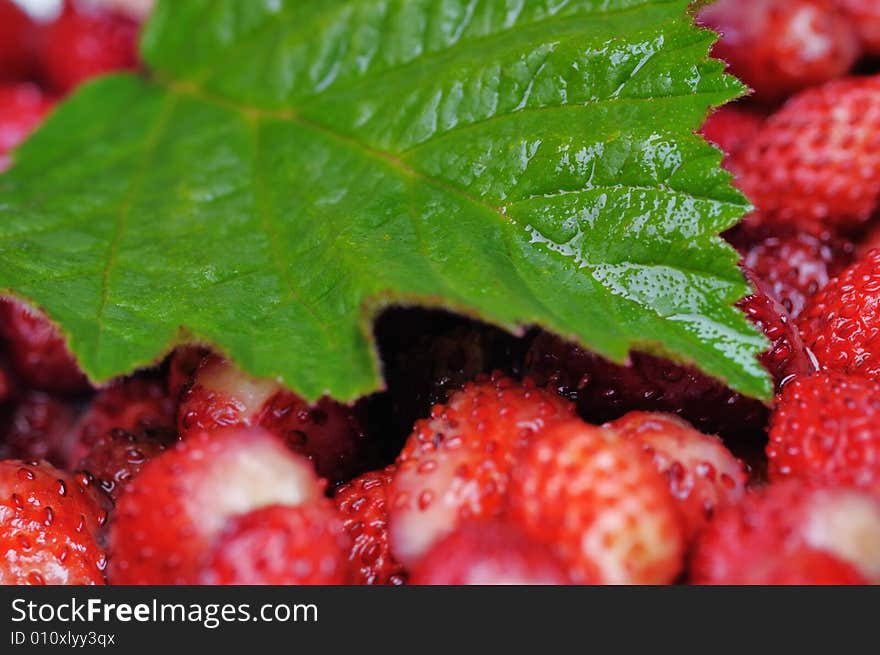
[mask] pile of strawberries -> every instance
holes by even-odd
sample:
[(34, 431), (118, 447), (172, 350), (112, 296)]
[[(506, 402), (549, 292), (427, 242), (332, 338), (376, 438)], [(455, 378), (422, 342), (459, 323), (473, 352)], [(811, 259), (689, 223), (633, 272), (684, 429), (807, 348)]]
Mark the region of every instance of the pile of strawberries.
[(60, 15), (50, 22), (36, 23), (11, 0), (0, 0), (0, 172), (9, 165), (8, 152), (30, 134), (59, 99), (90, 78), (111, 71), (137, 68), (138, 63), (137, 48), (138, 22), (127, 14), (107, 10), (93, 2), (77, 2), (66, 0)]
[[(880, 584), (880, 248), (880, 81), (880, 4), (874, 0), (721, 0), (698, 18), (724, 34), (715, 51), (755, 90), (749, 98), (712, 114), (702, 132), (725, 151), (725, 165), (756, 208), (727, 238), (741, 252), (743, 272), (755, 288), (740, 306), (772, 343), (761, 359), (778, 385), (776, 401), (770, 409), (691, 368), (639, 352), (623, 367), (538, 329), (521, 339), (472, 321), (425, 310), (390, 310), (375, 325), (389, 389), (348, 407), (327, 398), (311, 405), (273, 381), (253, 379), (216, 353), (196, 346), (180, 347), (158, 366), (95, 390), (78, 369), (60, 335), (42, 314), (13, 299), (0, 300), (0, 584), (668, 584)], [(0, 156), (36, 124), (55, 99), (95, 73), (136, 66), (134, 20), (71, 1), (51, 24), (36, 25), (7, 0), (0, 4)]]

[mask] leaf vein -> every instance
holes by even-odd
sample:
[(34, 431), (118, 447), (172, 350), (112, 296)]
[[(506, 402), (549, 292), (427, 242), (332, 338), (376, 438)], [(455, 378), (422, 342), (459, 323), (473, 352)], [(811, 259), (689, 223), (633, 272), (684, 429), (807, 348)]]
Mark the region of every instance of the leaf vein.
[(95, 353), (97, 357), (100, 353), (103, 334), (106, 328), (104, 320), (110, 297), (110, 279), (118, 258), (119, 251), (126, 229), (129, 215), (143, 184), (150, 161), (174, 110), (179, 96), (168, 94), (156, 114), (156, 118), (146, 140), (136, 176), (131, 184), (118, 213), (115, 230), (108, 249), (107, 261), (101, 273), (101, 297), (96, 319)]
[(272, 218), (272, 212), (267, 210), (265, 194), (265, 185), (260, 174), (260, 153), (261, 147), (260, 120), (252, 120), (252, 148), (253, 174), (255, 193), (260, 214), (262, 227), (266, 234), (273, 262), (288, 291), (289, 297), (298, 303), (309, 315), (325, 335), (335, 351), (341, 352), (339, 337), (336, 330), (322, 318), (310, 304), (306, 303), (299, 289), (294, 283), (285, 264), (282, 254), (279, 250), (280, 236)]

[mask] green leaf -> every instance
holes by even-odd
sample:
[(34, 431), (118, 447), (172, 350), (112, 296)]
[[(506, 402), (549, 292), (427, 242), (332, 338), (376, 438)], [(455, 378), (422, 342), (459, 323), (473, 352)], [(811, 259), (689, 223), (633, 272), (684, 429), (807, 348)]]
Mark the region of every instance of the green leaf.
[(216, 345), (254, 375), (277, 377), (311, 400), (326, 392), (346, 400), (381, 387), (380, 365), (371, 342), (370, 320), (384, 304), (405, 302), (447, 307), (514, 330), (537, 323), (622, 362), (632, 347), (691, 361), (749, 395), (769, 397), (771, 383), (755, 357), (766, 342), (732, 305), (748, 291), (732, 251), (717, 235), (737, 222), (749, 207), (719, 166), (720, 154), (693, 133), (712, 107), (741, 94), (742, 86), (706, 55), (716, 35), (693, 27), (686, 0), (171, 0), (160, 2), (141, 42), (149, 76), (114, 76), (91, 83), (66, 102), (17, 154), (15, 167), (0, 179), (0, 286), (41, 305), (64, 330), (86, 373), (101, 381), (153, 361), (177, 342), (199, 339)]

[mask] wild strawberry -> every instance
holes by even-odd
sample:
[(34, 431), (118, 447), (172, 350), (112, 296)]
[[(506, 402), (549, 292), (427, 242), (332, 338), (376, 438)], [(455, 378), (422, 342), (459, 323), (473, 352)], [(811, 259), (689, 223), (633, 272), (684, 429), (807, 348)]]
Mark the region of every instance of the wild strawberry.
[(747, 270), (746, 275), (755, 288), (754, 292), (739, 301), (737, 305), (754, 325), (760, 329), (770, 342), (770, 347), (758, 357), (778, 385), (792, 376), (807, 374), (814, 370), (814, 364), (808, 354), (795, 324), (781, 303), (773, 298), (766, 284)]
[(26, 13), (10, 0), (0, 0), (0, 79), (21, 79), (28, 76), (31, 71), (33, 42), (35, 26)]
[(742, 151), (737, 162), (739, 176), (738, 185), (758, 208), (757, 220), (771, 224), (785, 223), (808, 228), (818, 225), (833, 228), (850, 228), (868, 221), (877, 209), (880, 194), (880, 75), (870, 77), (839, 80), (801, 92), (767, 120), (759, 133)]
[(880, 55), (880, 5), (874, 0), (833, 0), (833, 4), (837, 5), (847, 15), (861, 38), (863, 49), (873, 55)]
[(344, 528), (352, 540), (348, 556), (352, 571), (352, 581), (356, 584), (372, 585), (379, 584), (402, 585), (406, 580), (406, 573), (402, 566), (394, 559), (390, 551), (388, 528), (389, 516), (389, 488), (396, 467), (390, 465), (384, 469), (366, 473), (354, 480), (342, 485), (335, 490), (334, 501), (337, 509), (344, 522)]
[(608, 584), (660, 584), (672, 582), (681, 571), (685, 542), (683, 525), (668, 485), (650, 457), (638, 443), (620, 437), (613, 431), (573, 420), (547, 430), (528, 447), (514, 473), (510, 494), (509, 516), (532, 537), (550, 545), (565, 564), (575, 582), (596, 582)]
[(236, 425), (256, 425), (258, 417), (264, 405), (281, 387), (275, 381), (254, 379), (237, 369), (232, 363), (217, 355), (210, 355), (200, 362), (189, 387), (183, 394), (178, 412), (178, 428), (182, 439), (191, 433), (198, 433)]
[(90, 385), (70, 353), (61, 334), (43, 314), (14, 299), (0, 299), (0, 333), (7, 341), (10, 361), (17, 373), (27, 385), (39, 390), (74, 394), (90, 390)]
[(467, 523), (434, 544), (413, 570), (411, 584), (420, 585), (561, 585), (571, 583), (564, 568), (546, 546), (528, 538), (519, 529), (500, 521)]
[(764, 119), (762, 115), (752, 110), (744, 108), (740, 105), (727, 105), (712, 112), (701, 128), (700, 133), (710, 142), (714, 144), (724, 152), (726, 163), (735, 160), (736, 156), (759, 131)]
[(0, 584), (65, 585), (104, 584), (106, 556), (99, 544), (101, 528), (106, 520), (106, 513), (82, 478), (71, 476), (45, 463), (27, 463), (16, 460), (2, 460), (0, 464), (0, 554)]
[(145, 433), (167, 441), (167, 435), (174, 435), (174, 403), (168, 395), (164, 383), (160, 378), (146, 374), (116, 381), (96, 394), (77, 423), (66, 467), (75, 469), (103, 436), (115, 429), (131, 432), (140, 435)]
[(361, 464), (359, 455), (362, 448), (363, 434), (350, 409), (326, 397), (311, 405), (289, 391), (282, 390), (271, 397), (265, 404), (257, 420), (260, 426), (281, 437), (292, 450), (305, 456), (310, 460), (320, 476), (335, 484), (350, 479), (358, 471)]
[(37, 87), (29, 83), (21, 83), (7, 86), (0, 86), (0, 172), (4, 171), (11, 165), (10, 152), (22, 142), (38, 127), (52, 107), (54, 102)]
[(115, 584), (163, 584), (192, 583), (204, 564), (214, 540), (224, 528), (229, 518), (274, 504), (297, 505), (320, 497), (324, 489), (306, 460), (288, 450), (279, 439), (260, 429), (229, 428), (211, 433), (195, 434), (148, 461), (119, 497), (111, 525), (109, 578)]
[(880, 250), (872, 250), (825, 286), (812, 300), (799, 319), (798, 323), (804, 342), (815, 356), (821, 366), (830, 370), (875, 378), (880, 376)]
[(796, 91), (842, 76), (850, 70), (860, 54), (860, 41), (852, 25), (824, 0), (749, 0), (746, 4), (740, 0), (721, 0), (701, 10), (699, 20), (722, 34), (713, 51), (715, 56), (729, 63), (734, 73), (755, 91), (756, 98), (763, 103), (773, 103)]
[(227, 361), (213, 354), (204, 359), (196, 370), (194, 382), (183, 395), (178, 414), (179, 431), (184, 440), (193, 432), (210, 431), (226, 426), (260, 426), (282, 438), (291, 449), (308, 457), (322, 476), (334, 482), (350, 479), (360, 464), (359, 456), (363, 437), (351, 409), (325, 397), (313, 406), (309, 404), (274, 381), (253, 379)]
[(45, 29), (43, 39), (42, 64), (46, 78), (61, 93), (69, 92), (81, 83), (93, 77), (118, 70), (133, 69), (138, 66), (137, 43), (139, 24), (127, 16), (70, 0), (65, 0), (63, 11), (59, 17)]
[(71, 403), (42, 392), (28, 392), (18, 402), (13, 409), (0, 450), (6, 458), (29, 460), (46, 460), (57, 467), (66, 468), (72, 444), (71, 434), (77, 419), (77, 410)]
[(880, 497), (862, 490), (825, 487), (813, 492), (801, 529), (804, 538), (811, 547), (827, 552), (853, 565), (870, 584), (880, 584), (880, 559), (876, 556), (880, 550)]
[(510, 472), (522, 448), (549, 426), (573, 416), (573, 407), (555, 395), (536, 388), (528, 380), (521, 385), (496, 374), (491, 379), (482, 379), (451, 395), (446, 405), (434, 407), (430, 418), (418, 421), (397, 460), (398, 468), (392, 479), (390, 529), (392, 553), (403, 564), (410, 567), (439, 539), (453, 531), (466, 520), (493, 518), (501, 512), (507, 494)]
[(666, 479), (670, 492), (683, 517), (686, 536), (692, 537), (702, 529), (719, 508), (738, 502), (745, 494), (747, 479), (742, 463), (738, 461), (717, 437), (702, 434), (674, 415), (633, 412), (605, 426), (622, 437), (638, 444), (652, 459), (656, 468)]
[(838, 237), (826, 230), (798, 230), (788, 226), (748, 226), (744, 224), (730, 239), (743, 256), (742, 266), (761, 282), (765, 293), (780, 302), (791, 318), (797, 318), (812, 297), (852, 262), (854, 249), (852, 242)]
[(792, 552), (783, 560), (778, 560), (770, 564), (768, 568), (750, 573), (747, 577), (751, 582), (748, 584), (811, 586), (818, 585), (864, 585), (868, 583), (854, 566), (823, 551), (806, 548)]
[(771, 479), (796, 478), (826, 484), (842, 484), (864, 487), (880, 493), (880, 382), (833, 372), (823, 372), (812, 376), (798, 378), (785, 385), (778, 399), (771, 421), (767, 453)]
[(92, 476), (95, 482), (112, 500), (116, 501), (124, 488), (140, 471), (144, 464), (165, 450), (174, 440), (169, 433), (143, 432), (133, 433), (117, 427), (102, 435), (92, 446), (85, 458), (76, 466), (77, 470), (85, 471)]
[(320, 498), (297, 506), (273, 505), (230, 518), (222, 532), (218, 536), (198, 577), (199, 584), (224, 585), (340, 585), (348, 582), (347, 557), (349, 542), (330, 500)]
[(114, 10), (131, 17), (136, 20), (142, 20), (147, 17), (155, 4), (155, 0), (102, 0), (102, 4)]
[[(722, 509), (698, 539), (691, 561), (691, 581), (700, 584), (769, 584), (770, 580), (800, 575), (805, 576), (800, 581), (812, 584), (821, 582), (828, 574), (824, 567), (813, 573), (817, 580), (805, 579), (809, 570), (791, 573), (795, 561), (789, 558), (804, 558), (804, 551), (821, 552), (852, 567), (868, 582), (877, 583), (880, 577), (880, 499), (865, 492), (843, 488), (812, 488), (797, 482), (787, 482), (780, 484), (773, 484), (750, 496), (737, 505)], [(852, 573), (843, 572), (844, 577), (852, 577)], [(834, 568), (838, 571), (842, 568), (835, 564)]]
[(638, 352), (630, 353), (630, 365), (618, 365), (549, 333), (543, 332), (536, 336), (525, 359), (524, 371), (540, 386), (544, 386), (575, 402), (582, 417), (593, 423), (602, 423), (618, 418), (631, 411), (651, 411), (677, 414), (703, 432), (735, 437), (763, 430), (768, 412), (762, 403), (740, 395), (694, 368), (679, 365), (665, 359)]

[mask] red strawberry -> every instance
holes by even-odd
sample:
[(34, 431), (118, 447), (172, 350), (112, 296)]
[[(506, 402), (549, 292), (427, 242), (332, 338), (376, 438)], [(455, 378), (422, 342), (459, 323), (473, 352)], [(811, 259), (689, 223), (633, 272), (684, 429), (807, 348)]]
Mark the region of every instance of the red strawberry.
[(361, 464), (359, 455), (363, 445), (363, 434), (351, 410), (327, 397), (321, 399), (315, 405), (310, 405), (290, 391), (282, 390), (271, 397), (265, 404), (257, 420), (260, 426), (283, 438), (291, 449), (307, 457), (315, 467), (319, 475), (334, 483), (349, 480), (358, 471)]
[(808, 354), (795, 324), (781, 303), (774, 299), (766, 285), (749, 271), (745, 274), (755, 288), (754, 292), (741, 300), (737, 305), (745, 314), (748, 319), (760, 329), (770, 342), (770, 348), (760, 355), (759, 359), (779, 386), (793, 375), (808, 374), (814, 370), (814, 364)]
[(737, 162), (739, 176), (738, 185), (758, 208), (757, 220), (772, 224), (784, 223), (804, 227), (822, 225), (832, 228), (849, 228), (867, 222), (877, 210), (880, 195), (880, 75), (871, 77), (838, 80), (800, 93), (766, 121), (761, 131), (743, 150)]
[(7, 339), (10, 361), (18, 374), (27, 385), (37, 389), (62, 393), (81, 393), (89, 390), (90, 386), (68, 349), (61, 334), (43, 314), (14, 299), (0, 299), (0, 332)]
[(773, 484), (736, 505), (721, 510), (697, 541), (691, 563), (691, 581), (700, 584), (768, 584), (773, 580), (789, 578), (812, 584), (824, 581), (833, 575), (843, 581), (852, 581), (853, 574), (838, 563), (831, 563), (832, 568), (795, 569), (805, 558), (804, 550), (823, 553), (855, 569), (858, 574), (872, 584), (880, 580), (880, 499), (867, 493), (845, 488), (810, 488), (795, 481), (781, 484)]
[(605, 427), (640, 445), (652, 459), (656, 468), (666, 479), (672, 496), (683, 516), (686, 535), (692, 537), (703, 528), (719, 508), (738, 502), (745, 494), (747, 479), (742, 463), (736, 459), (718, 438), (697, 432), (690, 425), (673, 415), (632, 412)]
[(411, 566), (437, 541), (468, 519), (493, 518), (501, 512), (508, 488), (510, 472), (522, 448), (545, 428), (573, 416), (573, 407), (553, 394), (537, 389), (528, 380), (521, 385), (496, 374), (490, 379), (481, 379), (452, 394), (445, 406), (435, 406), (430, 418), (418, 421), (397, 461), (398, 469), (392, 479), (390, 528), (392, 553), (404, 566)]
[(771, 479), (796, 478), (827, 484), (843, 484), (864, 487), (880, 493), (880, 382), (833, 372), (824, 372), (809, 377), (797, 378), (783, 388), (772, 416), (767, 454)]
[(9, 153), (22, 142), (38, 127), (52, 107), (54, 102), (37, 87), (29, 83), (21, 83), (13, 85), (0, 86), (0, 173), (11, 165)]
[(99, 486), (115, 501), (129, 482), (138, 474), (145, 463), (165, 450), (173, 440), (167, 433), (134, 433), (118, 428), (105, 433), (93, 444), (91, 450), (76, 468), (88, 472)]
[(413, 570), (411, 584), (420, 585), (564, 585), (570, 582), (565, 569), (546, 546), (530, 539), (514, 526), (498, 521), (467, 523), (454, 532), (435, 543)]
[(761, 281), (765, 292), (780, 303), (792, 318), (798, 318), (808, 301), (834, 277), (844, 270), (852, 262), (854, 248), (850, 241), (839, 238), (827, 231), (807, 231), (794, 229), (790, 226), (748, 226), (744, 224), (730, 239), (743, 256), (742, 265)]
[(21, 79), (28, 76), (30, 72), (34, 31), (34, 25), (26, 13), (10, 0), (0, 0), (0, 79)]
[(658, 471), (652, 459), (639, 444), (619, 437), (616, 432), (573, 420), (549, 429), (529, 446), (514, 474), (510, 492), (509, 516), (532, 537), (550, 545), (567, 565), (573, 581), (618, 584), (660, 584), (673, 582), (681, 570), (685, 543), (683, 526), (667, 482)]
[(860, 41), (852, 25), (824, 0), (724, 0), (720, 0), (700, 11), (699, 18), (705, 24), (722, 34), (712, 54), (729, 63), (734, 73), (755, 90), (756, 98), (762, 102), (772, 103), (794, 92), (842, 76), (850, 70), (860, 54)]
[(71, 434), (77, 418), (77, 410), (72, 404), (43, 392), (29, 392), (18, 402), (13, 411), (0, 450), (8, 458), (31, 460), (45, 459), (56, 466), (66, 468), (71, 447)]
[(115, 584), (163, 584), (192, 583), (207, 558), (210, 548), (229, 518), (274, 504), (297, 505), (320, 497), (324, 489), (306, 460), (289, 451), (278, 439), (263, 430), (231, 428), (192, 436), (147, 462), (136, 477), (131, 480), (118, 500), (111, 525), (109, 578)]
[(334, 494), (334, 500), (337, 509), (344, 520), (344, 529), (352, 539), (348, 557), (351, 563), (353, 583), (366, 585), (383, 584), (402, 585), (406, 580), (406, 573), (402, 566), (394, 559), (390, 551), (388, 528), (389, 516), (389, 489), (396, 467), (389, 466), (382, 470), (369, 472), (337, 488)]
[(16, 460), (2, 460), (0, 464), (0, 554), (0, 584), (73, 585), (104, 584), (105, 555), (100, 545), (100, 531), (108, 516), (82, 477), (68, 475), (45, 463), (26, 463)]
[(183, 440), (195, 432), (214, 430), (226, 426), (260, 426), (284, 439), (290, 448), (312, 460), (320, 475), (334, 482), (350, 479), (360, 464), (359, 452), (362, 446), (362, 435), (351, 409), (325, 397), (312, 406), (274, 381), (253, 379), (219, 356), (212, 355), (202, 361), (196, 371), (193, 384), (183, 395), (178, 414), (179, 431)]
[(101, 0), (103, 5), (138, 20), (142, 20), (147, 17), (155, 4), (155, 0)]
[(873, 55), (880, 55), (880, 4), (875, 0), (833, 0), (833, 4), (837, 5), (849, 18), (861, 38), (863, 47), (868, 52)]
[(144, 374), (139, 376), (116, 381), (96, 395), (78, 422), (72, 446), (67, 463), (67, 468), (76, 468), (93, 448), (97, 441), (112, 430), (117, 429), (138, 434), (150, 433), (168, 441), (167, 435), (174, 433), (174, 403), (168, 395), (164, 383), (160, 378)]
[(66, 0), (61, 15), (46, 28), (43, 40), (42, 64), (48, 81), (61, 92), (66, 93), (90, 78), (113, 71), (136, 68), (138, 64), (137, 45), (139, 24), (127, 16), (70, 0)]
[(763, 571), (753, 573), (748, 577), (755, 581), (748, 584), (809, 586), (816, 585), (864, 585), (868, 583), (854, 566), (824, 552), (806, 548), (795, 552)]
[(725, 154), (725, 159), (734, 158), (759, 131), (764, 119), (763, 115), (738, 105), (727, 105), (716, 110), (708, 117), (700, 131), (707, 140), (720, 148)]
[(198, 433), (236, 425), (255, 425), (264, 405), (281, 387), (275, 381), (254, 379), (240, 371), (231, 363), (217, 355), (209, 355), (199, 363), (190, 386), (183, 394), (178, 412), (178, 426), (181, 437), (185, 438), (191, 433)]
[(199, 575), (199, 584), (226, 585), (343, 585), (348, 581), (347, 557), (349, 542), (330, 500), (320, 498), (297, 506), (273, 505), (231, 518), (217, 538)]
[(811, 350), (822, 367), (836, 371), (875, 378), (880, 376), (880, 250), (872, 250), (834, 279), (814, 297), (801, 316), (798, 323), (804, 342)]
[(735, 437), (763, 430), (768, 412), (762, 403), (742, 396), (694, 368), (681, 366), (668, 360), (637, 352), (630, 353), (630, 365), (619, 365), (543, 331), (533, 341), (525, 362), (525, 372), (540, 386), (545, 386), (576, 402), (580, 414), (590, 422), (603, 423), (635, 410), (676, 413), (703, 432)]

